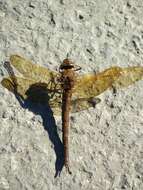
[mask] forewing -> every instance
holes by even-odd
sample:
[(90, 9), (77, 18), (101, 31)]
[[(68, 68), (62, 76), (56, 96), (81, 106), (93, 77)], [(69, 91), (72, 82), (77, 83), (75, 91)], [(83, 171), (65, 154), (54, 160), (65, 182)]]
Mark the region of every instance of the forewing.
[(73, 92), (73, 96), (76, 98), (85, 98), (94, 97), (100, 94), (106, 90), (111, 87), (119, 88), (124, 87), (126, 87), (136, 82), (137, 81), (142, 79), (143, 75), (143, 67), (132, 67), (124, 68), (116, 67), (112, 67), (98, 74), (90, 74), (84, 75), (78, 78)]
[(33, 80), (42, 82), (46, 82), (50, 80), (55, 80), (55, 78), (56, 78), (58, 74), (55, 72), (51, 71), (44, 67), (40, 66), (41, 65), (30, 63), (32, 62), (18, 55), (12, 55), (10, 58), (10, 63), (25, 77), (23, 78), (28, 78)]
[(103, 72), (96, 74), (89, 74), (78, 77), (73, 91), (73, 97), (76, 98), (80, 99), (81, 98), (85, 98), (94, 97), (100, 94), (106, 90), (110, 87), (111, 87), (114, 82), (115, 81), (119, 78), (120, 74), (120, 72), (123, 70), (119, 67), (113, 67), (108, 69)]

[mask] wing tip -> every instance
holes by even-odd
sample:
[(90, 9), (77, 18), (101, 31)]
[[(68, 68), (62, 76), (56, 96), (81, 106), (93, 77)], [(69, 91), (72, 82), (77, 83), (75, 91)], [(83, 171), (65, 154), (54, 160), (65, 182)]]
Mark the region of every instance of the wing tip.
[(12, 92), (14, 92), (14, 85), (12, 81), (8, 78), (3, 78), (1, 82), (0, 82), (2, 86)]
[(14, 55), (10, 55), (10, 62), (12, 62), (16, 59), (22, 59), (22, 57), (21, 56), (17, 54), (12, 54)]

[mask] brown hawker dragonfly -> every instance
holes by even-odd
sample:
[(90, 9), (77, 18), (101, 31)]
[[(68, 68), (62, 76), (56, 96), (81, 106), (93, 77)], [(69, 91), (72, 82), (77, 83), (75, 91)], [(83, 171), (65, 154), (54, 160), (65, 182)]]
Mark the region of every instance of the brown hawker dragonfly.
[[(10, 62), (5, 62), (5, 67), (9, 73), (9, 77), (5, 78), (1, 81), (1, 84), (10, 91), (20, 96), (24, 100), (28, 99), (34, 102), (44, 104), (48, 104), (52, 110), (55, 115), (59, 115), (62, 109), (62, 126), (63, 134), (64, 156), (64, 164), (69, 173), (71, 173), (69, 169), (69, 155), (68, 144), (69, 122), (69, 112), (73, 113), (87, 109), (95, 106), (99, 101), (99, 99), (94, 98), (109, 88), (113, 88), (126, 87), (134, 83), (142, 78), (143, 74), (143, 67), (138, 66), (125, 68), (116, 67), (112, 67), (104, 71), (97, 74), (96, 73), (81, 75), (76, 75), (76, 71), (79, 70), (79, 67), (75, 66), (73, 62), (66, 58), (60, 66), (59, 72), (51, 71), (46, 68), (36, 64), (31, 63), (30, 61), (23, 58), (17, 55), (12, 55), (10, 58)], [(16, 76), (13, 71), (12, 66), (22, 75), (22, 77)]]

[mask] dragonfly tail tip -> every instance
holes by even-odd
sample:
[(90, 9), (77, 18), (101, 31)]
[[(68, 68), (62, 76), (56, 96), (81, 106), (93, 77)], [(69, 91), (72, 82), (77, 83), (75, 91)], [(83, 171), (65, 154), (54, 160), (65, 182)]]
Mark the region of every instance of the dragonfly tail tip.
[(71, 176), (72, 173), (69, 167), (70, 166), (66, 166), (66, 170)]

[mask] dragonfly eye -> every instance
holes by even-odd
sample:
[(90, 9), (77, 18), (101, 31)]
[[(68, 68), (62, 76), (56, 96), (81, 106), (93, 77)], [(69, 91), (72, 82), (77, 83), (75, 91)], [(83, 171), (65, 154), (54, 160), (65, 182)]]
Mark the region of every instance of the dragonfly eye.
[(74, 68), (74, 66), (73, 62), (69, 59), (64, 59), (62, 64), (61, 64), (59, 69), (60, 71), (68, 69), (70, 69)]
[(74, 64), (71, 60), (66, 58), (67, 59), (64, 59), (62, 64), (60, 66), (59, 71), (62, 72), (62, 70), (70, 69), (74, 68), (74, 71), (77, 71), (81, 69), (81, 67), (77, 65)]
[(63, 64), (68, 65), (74, 65), (72, 61), (73, 60), (71, 60), (67, 58), (63, 60)]

